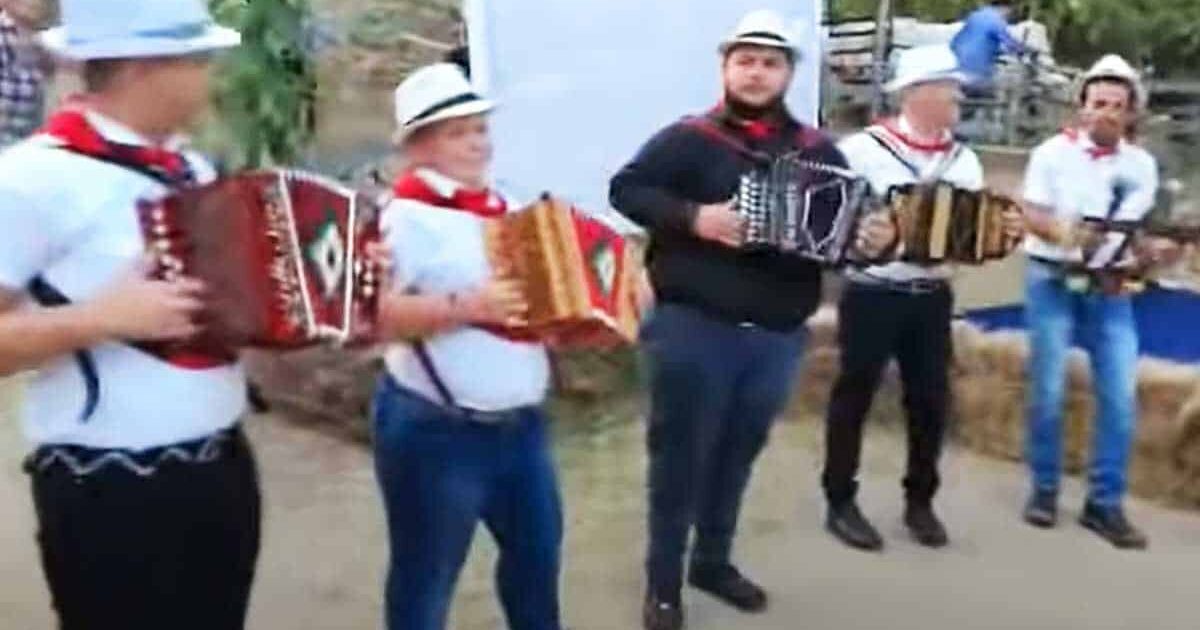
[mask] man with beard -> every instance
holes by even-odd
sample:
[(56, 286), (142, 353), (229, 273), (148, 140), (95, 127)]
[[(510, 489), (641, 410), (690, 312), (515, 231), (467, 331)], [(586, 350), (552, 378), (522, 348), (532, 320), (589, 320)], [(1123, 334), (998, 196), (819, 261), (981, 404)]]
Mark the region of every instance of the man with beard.
[[(1097, 405), (1088, 496), (1079, 522), (1120, 548), (1145, 548), (1147, 538), (1126, 519), (1122, 506), (1130, 448), (1136, 424), (1136, 371), (1138, 343), (1131, 298), (1120, 286), (1091, 282), (1091, 277), (1074, 276), (1065, 268), (1080, 260), (1080, 218), (1140, 221), (1153, 206), (1158, 183), (1156, 162), (1148, 152), (1124, 139), (1146, 98), (1137, 73), (1121, 58), (1111, 54), (1101, 59), (1085, 76), (1079, 96), (1078, 124), (1040, 145), (1031, 156), (1023, 187), (1029, 228), (1026, 314), (1031, 340), (1027, 451), (1034, 487), (1023, 517), (1034, 526), (1049, 528), (1057, 523), (1057, 499), (1061, 478), (1062, 422), (1068, 351), (1074, 335), (1089, 354)], [(1135, 248), (1141, 266), (1153, 265), (1175, 254), (1170, 244), (1154, 239)]]
[[(697, 535), (690, 559), (688, 583), (746, 612), (763, 611), (768, 603), (766, 593), (731, 564), (731, 550), (742, 499), (754, 461), (766, 443), (771, 423), (786, 402), (805, 339), (804, 323), (818, 305), (822, 271), (816, 263), (780, 253), (742, 250), (743, 224), (731, 204), (741, 176), (763, 160), (798, 151), (808, 160), (845, 167), (845, 159), (827, 137), (793, 119), (783, 101), (796, 64), (796, 42), (780, 16), (768, 10), (748, 13), (721, 47), (724, 100), (710, 112), (674, 123), (654, 136), (611, 181), (612, 206), (650, 231), (648, 268), (658, 302), (642, 331), (652, 395), (648, 425), (649, 475), (649, 513), (648, 586), (642, 622), (648, 630), (670, 630), (683, 627), (681, 600), (684, 555), (693, 525)], [(896, 234), (889, 220), (866, 220), (858, 235), (858, 248), (870, 257), (890, 247)]]

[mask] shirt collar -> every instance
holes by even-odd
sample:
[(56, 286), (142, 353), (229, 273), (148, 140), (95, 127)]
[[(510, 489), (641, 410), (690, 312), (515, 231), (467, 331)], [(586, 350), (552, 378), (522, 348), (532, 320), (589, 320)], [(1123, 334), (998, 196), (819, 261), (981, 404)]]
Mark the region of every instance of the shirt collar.
[[(146, 147), (156, 147), (155, 143), (126, 125), (110, 117), (104, 115), (90, 108), (84, 108), (83, 114), (90, 125), (102, 136), (109, 141), (121, 144)], [(188, 138), (182, 134), (175, 134), (157, 147), (173, 151), (180, 151), (188, 144)]]

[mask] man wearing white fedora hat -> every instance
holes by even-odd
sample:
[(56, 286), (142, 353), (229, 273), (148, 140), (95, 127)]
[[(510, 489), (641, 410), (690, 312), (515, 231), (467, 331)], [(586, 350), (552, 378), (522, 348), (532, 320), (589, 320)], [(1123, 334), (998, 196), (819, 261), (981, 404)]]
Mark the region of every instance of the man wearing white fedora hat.
[[(1156, 160), (1144, 149), (1126, 139), (1147, 97), (1137, 72), (1121, 57), (1107, 54), (1084, 75), (1078, 97), (1077, 124), (1043, 143), (1032, 152), (1025, 177), (1024, 192), (1031, 237), (1027, 242), (1026, 315), (1031, 337), (1029, 380), (1027, 452), (1033, 488), (1023, 516), (1031, 525), (1048, 528), (1056, 525), (1061, 466), (1062, 417), (1068, 353), (1073, 336), (1077, 337), (1090, 357), (1097, 404), (1089, 493), (1079, 522), (1120, 548), (1145, 548), (1146, 536), (1129, 522), (1122, 508), (1130, 449), (1137, 420), (1136, 381), (1138, 342), (1131, 297), (1122, 283), (1092, 282), (1093, 278), (1073, 276), (1066, 267), (1081, 259), (1079, 226), (1082, 218), (1139, 221), (1153, 208), (1159, 183)], [(1160, 239), (1145, 239), (1133, 247), (1139, 267), (1147, 268), (1171, 260), (1178, 248)]]
[[(238, 33), (214, 25), (200, 0), (62, 0), (62, 25), (43, 34), (44, 44), (57, 55), (83, 64), (86, 91), (52, 116), (40, 133), (0, 153), (0, 364), (2, 373), (34, 372), (25, 400), (24, 429), (34, 448), (25, 465), (31, 477), (43, 568), (63, 630), (178, 628), (235, 630), (243, 627), (259, 544), (259, 491), (253, 456), (237, 424), (246, 404), (246, 383), (240, 364), (223, 357), (152, 355), (134, 346), (140, 342), (167, 342), (195, 335), (204, 287), (192, 279), (169, 282), (148, 279), (136, 207), (177, 187), (214, 178), (213, 170), (200, 156), (182, 149), (177, 134), (200, 114), (208, 99), (207, 71), (210, 53), (239, 43)], [(22, 306), (31, 297), (41, 308)]]
[[(797, 41), (781, 16), (768, 10), (748, 13), (720, 46), (724, 93), (721, 105), (704, 115), (685, 118), (657, 133), (611, 181), (611, 205), (649, 230), (648, 270), (658, 302), (641, 332), (648, 361), (651, 396), (648, 424), (650, 529), (646, 566), (648, 585), (642, 621), (649, 630), (672, 630), (683, 627), (682, 590), (685, 556), (691, 531), (697, 532), (688, 570), (688, 583), (746, 612), (766, 609), (767, 593), (733, 566), (732, 548), (743, 496), (755, 460), (767, 442), (770, 427), (787, 400), (805, 341), (804, 323), (817, 307), (821, 289), (821, 269), (816, 263), (775, 251), (747, 251), (740, 248), (744, 227), (731, 202), (743, 173), (785, 153), (800, 152), (810, 161), (845, 166), (845, 160), (828, 137), (794, 119), (783, 100), (795, 68)], [(859, 235), (868, 251), (877, 254), (890, 244), (895, 234), (890, 223), (871, 220)]]
[[(848, 546), (868, 550), (880, 550), (884, 541), (860, 510), (855, 499), (864, 422), (886, 364), (894, 357), (899, 364), (909, 435), (908, 467), (904, 481), (906, 507), (903, 520), (918, 543), (936, 548), (948, 543), (948, 536), (931, 503), (939, 484), (938, 464), (946, 422), (952, 296), (949, 267), (893, 263), (848, 271), (839, 309), (840, 371), (831, 393), (826, 422), (826, 457), (822, 481), (828, 503), (827, 528)], [(894, 78), (885, 88), (898, 98), (899, 115), (875, 124), (839, 143), (852, 168), (868, 179), (875, 194), (884, 197), (893, 187), (920, 182), (944, 181), (966, 190), (978, 190), (984, 185), (982, 167), (974, 151), (954, 141), (951, 131), (958, 119), (963, 77), (951, 48), (943, 45), (913, 48), (900, 54)], [(1008, 218), (1010, 230), (1020, 234), (1022, 217), (1015, 210)]]
[(445, 626), (455, 584), (480, 522), (491, 532), (499, 548), (497, 588), (510, 628), (517, 630), (556, 630), (560, 628), (558, 586), (563, 524), (560, 498), (543, 403), (548, 389), (549, 365), (545, 346), (535, 340), (512, 335), (504, 327), (521, 321), (526, 309), (517, 286), (489, 267), (482, 236), (482, 221), (518, 208), (487, 183), (492, 151), (486, 115), (494, 104), (475, 93), (459, 66), (443, 62), (414, 71), (395, 91), (396, 137), (405, 165), (394, 186), (395, 200), (386, 211), (385, 224), (394, 257), (394, 288), (381, 309), (383, 336), (390, 341), (385, 356), (386, 369), (372, 407), (377, 474), (388, 519), (391, 552), (386, 589), (386, 616), (389, 630), (439, 630)]

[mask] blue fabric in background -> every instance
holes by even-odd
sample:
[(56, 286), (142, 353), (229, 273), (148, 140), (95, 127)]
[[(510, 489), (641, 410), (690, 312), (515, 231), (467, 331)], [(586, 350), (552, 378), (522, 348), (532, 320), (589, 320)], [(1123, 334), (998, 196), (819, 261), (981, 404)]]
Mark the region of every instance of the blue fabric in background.
[[(1134, 309), (1138, 327), (1141, 354), (1184, 363), (1200, 363), (1200, 294), (1187, 291), (1153, 288), (1134, 297)], [(967, 311), (964, 318), (985, 330), (1010, 329), (1025, 329), (1023, 303), (1004, 306)]]

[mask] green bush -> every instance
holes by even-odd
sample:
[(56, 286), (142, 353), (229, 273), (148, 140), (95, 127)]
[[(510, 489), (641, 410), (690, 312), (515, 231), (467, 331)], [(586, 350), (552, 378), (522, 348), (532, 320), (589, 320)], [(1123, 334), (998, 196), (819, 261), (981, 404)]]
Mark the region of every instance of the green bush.
[(249, 168), (272, 164), (292, 163), (302, 156), (315, 132), (316, 76), (314, 65), (307, 52), (307, 29), (310, 12), (309, 0), (209, 0), (216, 20), (242, 32), (243, 44), (222, 57), (215, 78), (215, 120), (208, 139), (212, 150), (223, 156), (231, 168)]

